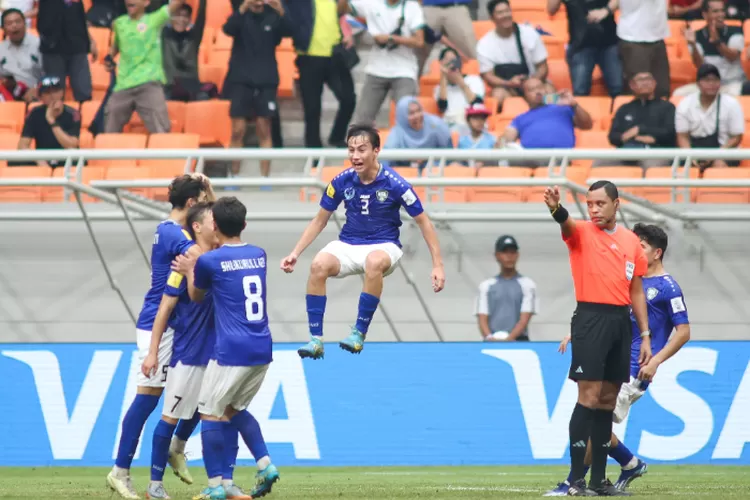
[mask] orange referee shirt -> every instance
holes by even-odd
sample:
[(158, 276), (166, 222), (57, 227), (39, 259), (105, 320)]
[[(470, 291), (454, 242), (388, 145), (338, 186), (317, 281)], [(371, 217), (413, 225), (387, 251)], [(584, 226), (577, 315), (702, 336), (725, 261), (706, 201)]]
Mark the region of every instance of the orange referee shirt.
[(639, 239), (633, 232), (624, 227), (617, 225), (612, 232), (600, 229), (592, 222), (577, 221), (572, 236), (563, 238), (569, 249), (570, 261), (577, 301), (618, 305), (631, 305), (630, 284), (634, 276), (642, 276), (646, 273), (648, 264)]

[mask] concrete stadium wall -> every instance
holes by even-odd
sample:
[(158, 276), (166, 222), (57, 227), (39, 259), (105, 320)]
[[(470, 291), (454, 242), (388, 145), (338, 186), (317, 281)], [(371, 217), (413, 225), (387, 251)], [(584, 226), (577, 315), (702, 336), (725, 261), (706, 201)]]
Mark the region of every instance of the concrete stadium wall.
[[(115, 292), (111, 290), (82, 222), (3, 222), (0, 243), (0, 342), (130, 342), (134, 339), (132, 323)], [(447, 274), (447, 289), (438, 295), (432, 293), (429, 280), (430, 259), (418, 229), (405, 223), (401, 234), (406, 253), (403, 263), (416, 281), (446, 341), (479, 340), (473, 310), (478, 282), (498, 272), (493, 253), (494, 240), (501, 234), (515, 234), (521, 246), (520, 271), (536, 280), (541, 298), (541, 311), (531, 324), (531, 338), (538, 340), (558, 340), (566, 333), (574, 303), (566, 249), (553, 223), (463, 223), (440, 229)], [(671, 244), (666, 258), (667, 268), (681, 284), (687, 299), (695, 339), (750, 339), (750, 224), (704, 223), (696, 231), (670, 227)], [(249, 223), (245, 240), (266, 248), (270, 259), (268, 311), (275, 341), (301, 341), (307, 337), (304, 297), (307, 272), (313, 254), (338, 234), (333, 222), (300, 260), (296, 273), (287, 276), (278, 269), (278, 262), (293, 247), (304, 223)], [(99, 241), (131, 309), (137, 314), (149, 280), (149, 272), (124, 222), (94, 222)], [(387, 279), (383, 303), (395, 322), (401, 338), (408, 341), (437, 339), (409, 285), (399, 271)], [(356, 277), (330, 281), (325, 330), (328, 340), (342, 339), (354, 321), (361, 282)], [(371, 329), (370, 340), (395, 340), (393, 333), (379, 312)], [(139, 221), (135, 224), (141, 240), (149, 250), (155, 221)], [(250, 209), (290, 211), (289, 204), (269, 206), (257, 201), (256, 195), (248, 195)], [(315, 209), (314, 205), (297, 205), (307, 213)], [(12, 210), (8, 205), (0, 205), (0, 210)]]

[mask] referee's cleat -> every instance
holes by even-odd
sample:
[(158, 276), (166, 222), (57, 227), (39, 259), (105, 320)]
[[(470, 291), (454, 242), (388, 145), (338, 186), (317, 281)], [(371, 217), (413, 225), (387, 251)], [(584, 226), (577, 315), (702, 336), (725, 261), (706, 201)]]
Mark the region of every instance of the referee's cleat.
[(256, 473), (256, 483), (251, 493), (252, 498), (259, 498), (271, 493), (272, 488), (274, 483), (280, 480), (280, 476), (276, 467), (272, 463), (264, 469)]
[(140, 499), (140, 498), (132, 484), (130, 476), (121, 476), (117, 475), (113, 472), (111, 472), (107, 475), (106, 482), (108, 487), (122, 498), (131, 500)]
[(568, 492), (570, 487), (569, 483), (566, 481), (558, 484), (554, 489), (545, 492), (544, 497), (555, 497), (568, 496)]
[(568, 489), (567, 496), (598, 496), (598, 494), (587, 487), (585, 479), (581, 479), (570, 484)]
[(620, 475), (614, 486), (618, 491), (625, 491), (632, 481), (646, 474), (648, 470), (647, 463), (639, 459), (638, 460), (638, 464), (634, 468), (627, 470), (622, 470)]
[(363, 350), (365, 339), (365, 335), (360, 332), (356, 327), (353, 327), (350, 335), (339, 343), (339, 346), (343, 349), (351, 353), (358, 354)]
[(633, 496), (629, 492), (617, 490), (614, 486), (610, 481), (610, 480), (605, 478), (599, 485), (588, 484), (590, 489), (598, 496)]
[(180, 452), (169, 450), (168, 463), (171, 467), (175, 475), (183, 482), (189, 485), (193, 484), (193, 479), (189, 471), (185, 454)]
[(226, 492), (223, 486), (220, 485), (215, 487), (208, 487), (203, 490), (200, 494), (193, 497), (193, 500), (226, 500)]
[(310, 341), (302, 347), (297, 350), (298, 354), (301, 358), (322, 359), (324, 358), (324, 346), (321, 340), (313, 336)]

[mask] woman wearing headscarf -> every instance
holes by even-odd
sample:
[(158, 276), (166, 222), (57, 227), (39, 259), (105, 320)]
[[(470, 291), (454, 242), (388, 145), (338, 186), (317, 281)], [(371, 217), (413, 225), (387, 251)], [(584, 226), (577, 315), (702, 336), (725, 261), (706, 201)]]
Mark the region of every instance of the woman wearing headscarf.
[[(453, 146), (449, 127), (442, 119), (434, 115), (424, 112), (423, 107), (415, 96), (405, 96), (400, 99), (396, 106), (396, 125), (392, 128), (383, 149), (421, 149), (452, 148)], [(401, 161), (391, 162), (391, 166), (407, 166), (418, 162), (420, 169), (424, 167), (424, 160)]]

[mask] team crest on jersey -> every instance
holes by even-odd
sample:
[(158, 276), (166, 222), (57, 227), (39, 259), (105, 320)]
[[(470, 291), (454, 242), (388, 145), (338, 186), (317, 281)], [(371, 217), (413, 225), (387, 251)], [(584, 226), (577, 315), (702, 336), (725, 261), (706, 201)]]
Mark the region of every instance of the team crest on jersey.
[(354, 197), (355, 193), (355, 191), (353, 187), (348, 187), (350, 188), (346, 188), (344, 192), (344, 197), (346, 200), (350, 200)]
[(652, 300), (658, 295), (658, 291), (657, 289), (652, 287), (653, 288), (648, 288), (646, 293), (647, 297), (647, 300)]
[(378, 190), (376, 193), (376, 197), (379, 202), (385, 202), (388, 198), (388, 194), (389, 194), (387, 190)]

